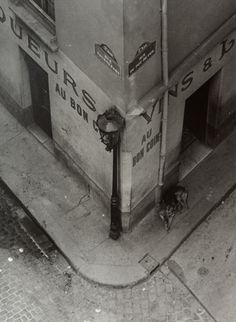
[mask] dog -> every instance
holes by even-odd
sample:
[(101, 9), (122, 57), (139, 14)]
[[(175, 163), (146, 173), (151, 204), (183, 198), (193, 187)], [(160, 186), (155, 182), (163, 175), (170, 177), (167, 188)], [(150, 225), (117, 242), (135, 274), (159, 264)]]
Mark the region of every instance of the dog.
[(189, 210), (188, 199), (188, 193), (186, 189), (184, 187), (180, 186), (173, 186), (166, 191), (160, 203), (160, 206), (159, 215), (164, 224), (165, 229), (168, 231), (170, 230), (170, 227), (174, 217), (177, 212), (181, 212), (184, 208)]

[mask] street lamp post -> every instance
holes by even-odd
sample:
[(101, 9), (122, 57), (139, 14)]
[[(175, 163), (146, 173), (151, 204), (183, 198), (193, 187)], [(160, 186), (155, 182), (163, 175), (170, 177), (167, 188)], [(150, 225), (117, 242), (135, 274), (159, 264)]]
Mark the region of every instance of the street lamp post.
[(104, 113), (98, 116), (97, 120), (97, 124), (100, 134), (101, 141), (106, 145), (106, 150), (110, 152), (113, 150), (113, 167), (112, 184), (111, 207), (111, 220), (109, 237), (114, 240), (118, 239), (122, 230), (122, 225), (120, 209), (120, 199), (118, 193), (118, 154), (120, 143), (120, 134), (124, 126), (125, 122), (124, 118), (121, 116), (115, 107), (112, 107)]

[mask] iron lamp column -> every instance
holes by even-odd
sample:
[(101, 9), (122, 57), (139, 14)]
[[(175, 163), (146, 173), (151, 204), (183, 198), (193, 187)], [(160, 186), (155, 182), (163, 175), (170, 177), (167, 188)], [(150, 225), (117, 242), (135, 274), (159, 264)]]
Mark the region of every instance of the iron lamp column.
[(125, 121), (114, 106), (110, 108), (104, 114), (98, 115), (97, 124), (100, 134), (101, 141), (106, 145), (106, 150), (110, 152), (113, 150), (113, 165), (112, 184), (111, 207), (111, 214), (110, 212), (111, 220), (109, 237), (114, 240), (118, 239), (122, 230), (122, 225), (120, 209), (120, 200), (118, 192), (118, 154), (120, 143), (120, 134), (124, 126)]

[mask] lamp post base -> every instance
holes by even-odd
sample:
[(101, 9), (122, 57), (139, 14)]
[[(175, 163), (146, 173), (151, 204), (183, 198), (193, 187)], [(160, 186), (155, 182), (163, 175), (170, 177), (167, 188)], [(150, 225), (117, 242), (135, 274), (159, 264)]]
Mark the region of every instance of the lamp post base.
[(118, 195), (113, 195), (111, 198), (111, 221), (109, 237), (114, 240), (116, 240), (120, 237), (122, 229), (121, 216), (119, 208), (119, 199)]
[(114, 239), (112, 240), (116, 240), (119, 239), (120, 235), (121, 235), (119, 230), (114, 230), (110, 229), (109, 238)]

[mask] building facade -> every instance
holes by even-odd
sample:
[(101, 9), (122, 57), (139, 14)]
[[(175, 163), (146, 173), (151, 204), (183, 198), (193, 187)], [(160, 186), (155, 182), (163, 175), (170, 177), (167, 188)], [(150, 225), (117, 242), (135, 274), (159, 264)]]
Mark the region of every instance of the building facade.
[(8, 104), (9, 110), (26, 126), (34, 123), (52, 139), (56, 150), (70, 165), (84, 176), (105, 206), (109, 207), (112, 181), (112, 154), (107, 152), (101, 142), (96, 122), (98, 116), (114, 105), (125, 119), (126, 124), (122, 133), (119, 160), (119, 186), (123, 227), (126, 232), (145, 215), (160, 199), (162, 191), (170, 185), (179, 181), (186, 174), (185, 163), (189, 163), (188, 154), (193, 145), (209, 154), (234, 128), (236, 115), (236, 0), (199, 0), (164, 1), (122, 0), (94, 0), (90, 1), (74, 0), (0, 0), (0, 83), (1, 95)]

